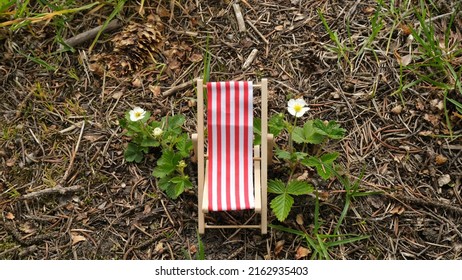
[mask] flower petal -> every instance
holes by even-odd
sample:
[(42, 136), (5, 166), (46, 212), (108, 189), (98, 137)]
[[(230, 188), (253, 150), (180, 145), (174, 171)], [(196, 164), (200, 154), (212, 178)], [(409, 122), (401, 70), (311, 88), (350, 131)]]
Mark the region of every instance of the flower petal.
[(303, 107), (307, 105), (307, 103), (303, 100), (305, 99), (300, 98), (295, 100), (299, 105), (303, 106)]
[(304, 107), (297, 113), (297, 117), (299, 117), (303, 116), (306, 112), (310, 110), (310, 108), (308, 107)]
[(288, 107), (293, 107), (296, 103), (297, 102), (293, 99), (290, 99), (288, 102)]
[(296, 116), (296, 112), (294, 108), (292, 107), (288, 107), (288, 110), (291, 115)]

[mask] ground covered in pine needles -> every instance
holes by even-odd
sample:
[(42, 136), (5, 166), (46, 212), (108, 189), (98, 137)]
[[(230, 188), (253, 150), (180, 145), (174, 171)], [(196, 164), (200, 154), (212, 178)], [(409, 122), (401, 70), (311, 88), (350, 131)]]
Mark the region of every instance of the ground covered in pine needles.
[[(103, 24), (118, 5), (103, 4), (46, 18), (54, 11), (32, 0), (28, 12), (40, 20), (16, 21), (19, 7), (11, 7), (0, 15), (0, 152), (0, 259), (196, 259), (201, 248), (197, 233), (197, 185), (172, 201), (159, 189), (151, 173), (159, 154), (151, 153), (139, 164), (124, 161), (124, 149), (129, 141), (117, 122), (135, 105), (147, 109), (156, 120), (167, 115), (182, 114), (186, 116), (185, 130), (192, 134), (196, 127), (195, 78), (203, 76), (205, 61), (210, 53), (210, 80), (259, 80), (263, 77), (269, 78), (269, 114), (286, 113), (288, 98), (303, 97), (312, 109), (302, 119), (336, 120), (348, 133), (343, 140), (330, 143), (323, 149), (342, 153), (338, 160), (351, 180), (360, 179), (359, 190), (376, 194), (353, 198), (339, 233), (370, 237), (359, 241), (328, 248), (328, 257), (335, 259), (460, 259), (462, 252), (462, 209), (461, 186), (462, 170), (461, 115), (447, 98), (461, 102), (461, 93), (455, 85), (460, 84), (462, 57), (459, 52), (462, 35), (461, 13), (456, 1), (436, 1), (422, 6), (420, 1), (360, 1), (340, 0), (304, 1), (290, 0), (238, 1), (246, 28), (240, 31), (233, 4), (228, 1), (174, 1), (127, 1), (107, 31), (93, 45), (91, 36), (78, 43), (69, 39)], [(271, 228), (266, 236), (249, 229), (208, 230), (201, 238), (207, 259), (311, 259), (313, 250), (305, 239)], [(320, 199), (320, 233), (331, 234), (345, 205), (345, 188), (336, 180), (323, 181), (310, 169), (308, 174), (296, 174), (316, 186)], [(303, 196), (297, 198), (288, 218), (281, 224), (269, 210), (269, 222), (311, 234), (313, 230), (315, 197)], [(425, 49), (412, 31), (424, 34), (423, 24), (432, 26), (434, 41), (445, 63), (450, 65), (457, 75), (447, 75), (423, 56)], [(271, 179), (284, 175), (283, 164), (276, 159), (269, 171)], [(232, 223), (243, 220), (239, 214), (219, 214), (219, 219)], [(191, 162), (186, 169), (195, 183), (197, 177), (196, 166)], [(275, 140), (279, 147), (287, 146), (287, 137), (283, 134)], [(429, 11), (424, 22), (418, 20), (423, 10)], [(252, 52), (257, 55), (243, 67)]]

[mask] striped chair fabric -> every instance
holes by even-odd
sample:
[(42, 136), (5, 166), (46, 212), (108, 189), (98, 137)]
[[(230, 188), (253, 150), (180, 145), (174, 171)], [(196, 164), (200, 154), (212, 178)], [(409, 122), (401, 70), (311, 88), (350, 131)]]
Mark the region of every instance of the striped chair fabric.
[(208, 103), (207, 107), (208, 129), (208, 191), (209, 211), (221, 211), (251, 209), (255, 208), (255, 204), (253, 180), (253, 157), (252, 153), (253, 139), (253, 82), (241, 81), (230, 81), (226, 82), (207, 82), (207, 91)]

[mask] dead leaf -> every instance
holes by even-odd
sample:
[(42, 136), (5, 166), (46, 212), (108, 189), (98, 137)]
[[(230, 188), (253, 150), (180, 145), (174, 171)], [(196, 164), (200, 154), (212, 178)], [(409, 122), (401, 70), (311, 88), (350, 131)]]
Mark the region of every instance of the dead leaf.
[(11, 158), (6, 161), (6, 165), (7, 167), (11, 167), (15, 165), (17, 159), (15, 158), (17, 157), (13, 157)]
[(405, 155), (403, 154), (396, 154), (392, 156), (394, 157), (393, 158), (395, 162), (400, 163), (402, 162), (405, 157)]
[(451, 182), (451, 178), (449, 174), (445, 174), (440, 177), (439, 177), (437, 181), (439, 186), (441, 187), (450, 183)]
[(151, 206), (146, 204), (143, 211), (143, 214), (146, 215), (150, 213), (151, 213), (152, 209), (152, 208)]
[(421, 111), (425, 110), (425, 106), (423, 102), (419, 101), (417, 101), (417, 103), (415, 105), (417, 109)]
[(158, 254), (162, 253), (164, 250), (164, 246), (163, 242), (159, 242), (155, 247), (154, 252)]
[(402, 24), (401, 27), (401, 29), (404, 35), (407, 36), (411, 34), (412, 34), (412, 30), (410, 26), (406, 24)]
[(277, 242), (274, 249), (274, 253), (276, 256), (279, 255), (280, 252), (282, 251), (284, 243), (285, 243), (285, 240), (281, 240)]
[(83, 136), (83, 138), (91, 142), (92, 143), (96, 142), (97, 141), (102, 138), (102, 136), (92, 135), (87, 135)]
[(132, 81), (132, 85), (137, 88), (141, 88), (142, 86), (142, 82), (140, 78), (136, 78)]
[(424, 119), (429, 122), (435, 127), (438, 126), (438, 125), (440, 121), (440, 117), (438, 115), (430, 114), (424, 114)]
[(275, 27), (275, 30), (278, 31), (282, 31), (284, 29), (283, 25), (279, 25)]
[(27, 234), (34, 233), (36, 231), (34, 225), (30, 224), (32, 223), (27, 222), (25, 223), (20, 225), (19, 228), (20, 231), (25, 233)]
[(71, 233), (72, 245), (74, 245), (80, 242), (88, 240), (85, 237), (76, 233)]
[(199, 53), (193, 53), (189, 58), (190, 61), (195, 63), (200, 62), (203, 60), (203, 55)]
[(95, 63), (90, 64), (89, 67), (90, 71), (95, 73), (95, 74), (99, 76), (103, 76), (105, 71), (103, 66), (100, 64), (95, 62)]
[(403, 109), (404, 108), (400, 105), (398, 105), (394, 107), (391, 111), (393, 113), (399, 115), (397, 114), (401, 114), (401, 113)]
[(430, 103), (431, 107), (440, 111), (442, 111), (444, 108), (444, 104), (442, 100), (436, 99), (434, 99), (430, 101)]
[(431, 131), (426, 130), (428, 131), (420, 131), (418, 134), (421, 136), (428, 136), (433, 135), (433, 132)]
[(113, 99), (120, 99), (122, 97), (123, 93), (122, 91), (117, 91), (119, 92), (115, 92), (112, 96)]
[(6, 219), (11, 220), (15, 219), (15, 217), (13, 213), (9, 212), (7, 212), (5, 216)]
[(296, 217), (296, 221), (298, 225), (302, 226), (304, 223), (303, 219), (303, 215), (301, 214), (297, 214)]
[(308, 176), (308, 172), (306, 169), (303, 174), (297, 177), (298, 182), (299, 181), (303, 181), (307, 180)]
[(194, 244), (190, 246), (189, 250), (191, 254), (195, 254), (197, 252), (197, 248), (195, 244)]
[(297, 13), (295, 18), (294, 21), (295, 22), (300, 21), (306, 18), (303, 14)]
[(442, 155), (438, 154), (437, 156), (436, 154), (435, 161), (437, 165), (441, 165), (445, 164), (448, 160), (448, 158)]
[(157, 86), (151, 85), (149, 85), (149, 88), (151, 92), (152, 92), (154, 97), (156, 97), (160, 95), (161, 91), (161, 90), (160, 86), (156, 85)]
[(398, 58), (398, 62), (401, 66), (405, 66), (409, 65), (412, 61), (412, 55), (410, 54)]
[(363, 10), (364, 13), (367, 14), (371, 14), (375, 12), (375, 8), (372, 6), (367, 6), (369, 7), (365, 7)]
[(391, 211), (390, 209), (389, 213), (394, 214), (401, 215), (405, 210), (405, 208), (403, 206), (399, 205), (397, 206), (395, 206)]
[(307, 248), (301, 246), (297, 248), (295, 257), (297, 260), (303, 258), (307, 256), (311, 253), (311, 250)]

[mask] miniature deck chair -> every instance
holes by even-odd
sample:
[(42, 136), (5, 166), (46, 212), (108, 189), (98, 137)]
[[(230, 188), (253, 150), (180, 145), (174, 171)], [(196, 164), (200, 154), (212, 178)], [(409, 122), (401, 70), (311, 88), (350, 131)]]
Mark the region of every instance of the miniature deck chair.
[[(253, 228), (260, 229), (262, 234), (267, 234), (267, 171), (268, 161), (272, 156), (272, 150), (273, 136), (268, 134), (267, 119), (267, 79), (262, 79), (260, 85), (242, 81), (220, 82), (207, 82), (207, 152), (204, 156), (204, 95), (203, 80), (197, 79), (197, 134), (192, 135), (195, 153), (194, 157), (198, 165), (198, 223), (199, 233), (203, 234), (206, 228)], [(245, 224), (241, 225), (206, 225), (204, 214), (213, 211), (245, 210), (252, 209), (261, 214), (260, 224), (254, 225)], [(258, 145), (252, 148), (253, 144), (253, 88), (261, 88), (261, 147)]]

